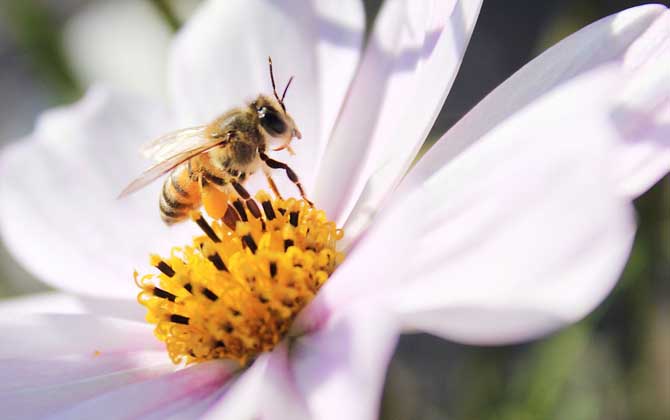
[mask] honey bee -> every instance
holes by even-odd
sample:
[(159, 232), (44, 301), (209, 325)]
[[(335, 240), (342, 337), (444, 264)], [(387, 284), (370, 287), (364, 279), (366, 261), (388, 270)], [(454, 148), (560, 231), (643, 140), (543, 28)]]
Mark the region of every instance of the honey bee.
[(161, 219), (168, 225), (185, 220), (191, 211), (203, 205), (212, 217), (221, 217), (226, 208), (219, 208), (227, 200), (220, 197), (234, 191), (244, 200), (250, 200), (250, 194), (241, 184), (261, 166), (274, 195), (281, 196), (271, 176), (270, 169), (283, 169), (288, 177), (297, 187), (301, 196), (311, 205), (295, 172), (286, 164), (269, 157), (266, 153), (269, 143), (279, 143), (273, 151), (286, 150), (293, 154), (290, 144), (294, 138), (301, 139), (301, 134), (293, 119), (286, 110), (284, 99), (293, 77), (289, 79), (281, 97), (277, 94), (272, 67), (272, 61), (268, 58), (273, 97), (262, 94), (245, 106), (229, 110), (209, 124), (180, 130), (162, 136), (142, 147), (142, 154), (159, 162), (145, 171), (122, 191), (119, 198), (126, 196), (140, 189), (166, 173), (171, 172), (164, 182), (159, 201)]

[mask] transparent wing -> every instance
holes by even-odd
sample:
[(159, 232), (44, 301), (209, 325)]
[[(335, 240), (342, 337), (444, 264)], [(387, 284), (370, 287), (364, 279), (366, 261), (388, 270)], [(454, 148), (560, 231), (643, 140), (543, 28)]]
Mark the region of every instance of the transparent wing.
[(160, 162), (168, 160), (181, 154), (204, 146), (211, 143), (218, 142), (219, 140), (211, 138), (205, 135), (205, 126), (198, 126), (175, 131), (162, 136), (142, 146), (140, 150), (144, 157)]
[[(143, 172), (140, 176), (128, 185), (121, 193), (118, 198), (122, 198), (135, 192), (193, 157), (219, 146), (227, 141), (225, 140), (213, 138), (206, 139), (202, 136), (193, 136), (188, 149), (177, 145), (168, 149), (163, 149), (161, 145), (158, 144), (154, 147), (152, 156), (164, 156), (168, 150), (175, 152), (177, 153), (162, 160)], [(165, 138), (173, 135), (169, 134), (160, 138)], [(168, 142), (172, 143), (172, 136)], [(151, 143), (157, 143), (157, 140)]]
[(176, 167), (197, 155), (220, 145), (221, 141), (210, 141), (208, 143), (196, 148), (182, 152), (167, 159), (157, 163), (146, 170), (136, 179), (129, 184), (120, 194), (117, 198), (122, 198), (142, 188)]

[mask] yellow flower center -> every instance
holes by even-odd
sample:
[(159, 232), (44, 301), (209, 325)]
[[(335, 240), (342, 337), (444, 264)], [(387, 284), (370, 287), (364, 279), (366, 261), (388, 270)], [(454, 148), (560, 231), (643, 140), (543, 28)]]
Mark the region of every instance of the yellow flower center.
[(191, 246), (174, 247), (168, 258), (151, 255), (151, 262), (161, 273), (134, 277), (141, 290), (137, 300), (148, 309), (146, 320), (156, 325), (155, 335), (165, 343), (173, 363), (190, 363), (220, 358), (237, 360), (241, 364), (246, 364), (262, 352), (270, 351), (283, 339), (300, 310), (309, 303), (343, 258), (343, 254), (336, 251), (336, 242), (343, 237), (343, 231), (326, 218), (325, 212), (311, 207), (303, 200), (289, 199), (271, 199), (267, 192), (261, 191), (255, 196), (261, 206), (252, 199), (244, 201), (238, 198), (229, 200), (223, 219), (210, 223), (197, 211), (191, 216), (205, 234), (194, 238)]

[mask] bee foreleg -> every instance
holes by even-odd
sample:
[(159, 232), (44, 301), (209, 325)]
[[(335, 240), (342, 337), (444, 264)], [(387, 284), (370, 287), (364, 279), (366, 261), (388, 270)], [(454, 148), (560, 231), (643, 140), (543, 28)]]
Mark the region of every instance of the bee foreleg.
[(259, 152), (260, 159), (269, 167), (273, 169), (284, 169), (288, 178), (295, 184), (299, 191), (302, 199), (304, 199), (309, 205), (313, 207), (313, 203), (307, 198), (302, 185), (299, 180), (297, 175), (287, 164), (273, 159), (268, 156), (263, 152)]

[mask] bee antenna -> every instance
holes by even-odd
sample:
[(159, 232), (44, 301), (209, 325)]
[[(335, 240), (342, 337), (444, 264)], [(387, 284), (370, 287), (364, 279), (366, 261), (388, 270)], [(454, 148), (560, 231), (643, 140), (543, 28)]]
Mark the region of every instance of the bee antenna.
[(277, 100), (278, 100), (281, 105), (283, 103), (282, 102), (278, 95), (276, 90), (276, 86), (273, 71), (272, 59), (269, 55), (268, 59), (270, 76), (274, 95)]
[(283, 105), (283, 103), (286, 93), (294, 78), (294, 76), (291, 76), (289, 79), (287, 84), (285, 88), (281, 97), (280, 103)]

